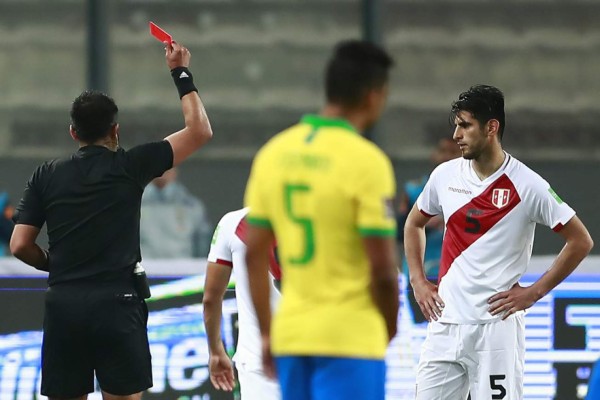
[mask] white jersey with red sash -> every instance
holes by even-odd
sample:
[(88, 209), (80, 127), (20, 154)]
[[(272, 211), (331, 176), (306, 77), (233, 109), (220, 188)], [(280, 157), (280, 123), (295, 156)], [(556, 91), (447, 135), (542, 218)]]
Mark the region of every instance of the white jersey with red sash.
[[(245, 243), (247, 223), (244, 219), (249, 210), (246, 208), (228, 213), (221, 219), (215, 231), (207, 261), (222, 265), (226, 268), (232, 266), (236, 284), (235, 288), (238, 312), (239, 332), (237, 350), (233, 360), (257, 367), (261, 365), (261, 345), (260, 332), (249, 289), (247, 266), (245, 261), (246, 249)], [(276, 258), (276, 252), (273, 248), (270, 261), (271, 279), (272, 283), (271, 292), (271, 305), (273, 310), (279, 300), (280, 294), (275, 285), (275, 280), (281, 279), (281, 271)]]
[(497, 319), (502, 316), (492, 316), (488, 311), (488, 299), (498, 292), (507, 290), (515, 284), (526, 270), (531, 256), (536, 222), (558, 231), (575, 215), (573, 209), (563, 202), (546, 181), (525, 165), (506, 153), (505, 161), (499, 170), (485, 180), (480, 180), (471, 166), (471, 161), (461, 158), (455, 159), (442, 164), (435, 169), (416, 203), (422, 213), (429, 216), (444, 214), (445, 230), (439, 276), (439, 294), (446, 304), (439, 322), (454, 323), (486, 323)]

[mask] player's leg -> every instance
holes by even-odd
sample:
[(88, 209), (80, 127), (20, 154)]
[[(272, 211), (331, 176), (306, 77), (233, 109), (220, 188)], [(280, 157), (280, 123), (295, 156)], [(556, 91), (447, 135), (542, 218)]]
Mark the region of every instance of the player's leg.
[(386, 366), (384, 360), (374, 359), (343, 358), (331, 357), (313, 357), (314, 363), (314, 371), (310, 386), (311, 386), (311, 400), (337, 400), (358, 399), (385, 400), (385, 384)]
[(471, 395), (473, 399), (491, 399), (496, 400), (523, 399), (523, 393), (525, 334), (524, 316), (522, 312), (505, 320), (476, 326), (477, 330), (474, 334), (474, 347), (471, 353), (472, 362), (468, 363), (468, 367), (471, 384)]
[(58, 285), (48, 289), (45, 301), (44, 334), (42, 348), (42, 376), (41, 393), (51, 399), (87, 399), (87, 393), (94, 392), (94, 379), (91, 350), (89, 346), (86, 326), (85, 324), (88, 317), (85, 310), (85, 292), (71, 285)]
[(240, 384), (240, 394), (242, 400), (281, 400), (281, 392), (278, 383), (264, 375), (261, 368), (257, 366), (252, 366), (245, 363), (236, 363), (236, 368), (238, 372), (238, 377)]
[(94, 316), (92, 324), (92, 336), (94, 347), (94, 365), (99, 386), (105, 395), (104, 399), (114, 399), (131, 400), (140, 398), (140, 393), (152, 386), (152, 375), (151, 358), (146, 328), (148, 315), (146, 304), (138, 298), (132, 286), (122, 285), (115, 287), (111, 286), (107, 288), (100, 288), (91, 295), (93, 299), (93, 306), (90, 311)]
[(416, 400), (463, 400), (467, 398), (469, 388), (467, 371), (457, 358), (461, 340), (459, 333), (459, 325), (434, 322), (429, 322), (426, 339), (423, 344), (417, 372), (416, 385)]
[(311, 357), (295, 356), (275, 356), (277, 375), (280, 384), (282, 400), (303, 400), (310, 399), (310, 382), (312, 371)]

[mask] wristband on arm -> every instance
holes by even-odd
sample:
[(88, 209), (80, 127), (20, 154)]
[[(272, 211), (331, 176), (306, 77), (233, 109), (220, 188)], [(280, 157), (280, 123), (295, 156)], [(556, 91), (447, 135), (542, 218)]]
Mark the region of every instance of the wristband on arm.
[(188, 68), (184, 67), (177, 67), (171, 70), (171, 74), (180, 97), (180, 99), (187, 94), (193, 91), (198, 92), (198, 91), (193, 82), (193, 77), (191, 73)]

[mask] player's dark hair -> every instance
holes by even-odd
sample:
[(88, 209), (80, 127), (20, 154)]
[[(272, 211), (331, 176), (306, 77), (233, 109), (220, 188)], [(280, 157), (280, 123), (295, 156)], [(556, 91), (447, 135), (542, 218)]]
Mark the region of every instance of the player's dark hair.
[(505, 124), (504, 97), (503, 93), (496, 87), (488, 85), (475, 85), (459, 95), (458, 99), (452, 103), (450, 117), (451, 124), (454, 124), (455, 118), (460, 111), (466, 111), (471, 113), (482, 127), (490, 120), (495, 119), (499, 121), (499, 130), (498, 132), (499, 140), (502, 140)]
[(107, 135), (111, 127), (116, 123), (116, 119), (118, 112), (118, 108), (112, 98), (105, 94), (98, 91), (88, 90), (79, 95), (74, 101), (70, 112), (72, 125), (78, 136), (81, 141), (87, 143), (93, 143)]
[(380, 89), (388, 82), (389, 70), (393, 65), (393, 61), (386, 51), (372, 43), (358, 40), (347, 40), (339, 43), (336, 47), (333, 56), (327, 65), (326, 70), (325, 84), (326, 98), (328, 102), (348, 107), (357, 107), (369, 91)]

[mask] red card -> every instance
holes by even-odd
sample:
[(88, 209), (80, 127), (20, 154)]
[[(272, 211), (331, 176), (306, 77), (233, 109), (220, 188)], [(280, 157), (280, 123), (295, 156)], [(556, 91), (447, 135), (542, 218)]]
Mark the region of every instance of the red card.
[(172, 39), (171, 35), (152, 22), (149, 22), (150, 29), (150, 33), (158, 40), (163, 43), (171, 43)]

